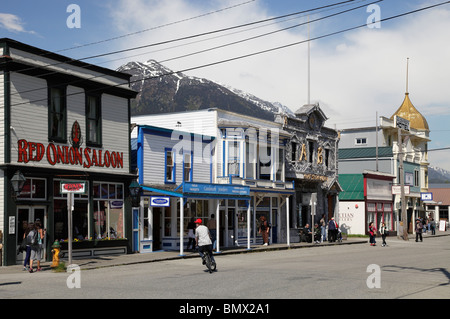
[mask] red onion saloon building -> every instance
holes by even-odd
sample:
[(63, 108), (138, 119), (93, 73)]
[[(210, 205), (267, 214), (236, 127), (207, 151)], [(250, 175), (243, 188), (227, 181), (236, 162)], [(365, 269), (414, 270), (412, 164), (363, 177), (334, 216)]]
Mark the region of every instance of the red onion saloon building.
[(73, 257), (127, 252), (131, 246), (129, 239), (132, 231), (131, 204), (129, 186), (135, 177), (130, 168), (130, 101), (137, 93), (129, 88), (129, 75), (75, 60), (3, 37), (0, 41), (0, 171), (0, 223), (3, 266), (23, 263), (24, 253), (16, 254), (28, 225), (39, 220), (47, 232), (44, 244), (43, 255), (44, 260), (51, 260), (51, 247), (55, 240), (61, 241), (63, 252), (67, 247), (69, 218), (66, 192), (71, 189), (61, 188), (69, 182), (70, 187), (82, 187), (85, 191), (74, 195), (72, 221)]

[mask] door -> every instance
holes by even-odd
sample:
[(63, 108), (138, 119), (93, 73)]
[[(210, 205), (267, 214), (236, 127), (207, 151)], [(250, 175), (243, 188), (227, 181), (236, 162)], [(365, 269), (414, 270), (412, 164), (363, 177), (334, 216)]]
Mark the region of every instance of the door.
[(153, 251), (160, 250), (161, 248), (161, 228), (162, 230), (161, 223), (161, 218), (162, 212), (165, 208), (157, 207), (153, 207)]
[(133, 231), (132, 238), (132, 248), (133, 252), (135, 252), (139, 251), (139, 208), (133, 208), (133, 226), (132, 233)]
[[(27, 228), (30, 223), (34, 223), (35, 221), (40, 220), (43, 229), (47, 229), (47, 220), (46, 207), (42, 206), (18, 206), (17, 209), (17, 238), (16, 247), (18, 248), (22, 241)], [(25, 256), (24, 252), (17, 255), (16, 261), (19, 263), (22, 263)], [(47, 251), (46, 250), (46, 236), (43, 243), (43, 252), (42, 260), (45, 260)]]

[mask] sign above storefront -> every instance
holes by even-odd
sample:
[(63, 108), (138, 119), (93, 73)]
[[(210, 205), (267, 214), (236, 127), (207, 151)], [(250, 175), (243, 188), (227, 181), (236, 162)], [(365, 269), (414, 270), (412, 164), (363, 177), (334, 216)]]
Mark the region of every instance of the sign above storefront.
[(50, 143), (46, 146), (41, 143), (31, 142), (24, 139), (18, 141), (18, 163), (40, 162), (42, 160), (46, 160), (49, 164), (53, 166), (57, 164), (72, 165), (82, 166), (84, 168), (98, 167), (115, 168), (124, 168), (124, 156), (123, 152), (118, 152), (92, 148), (88, 147), (84, 148), (65, 145), (61, 145)]
[(170, 197), (162, 196), (152, 196), (150, 200), (150, 206), (155, 207), (169, 207), (170, 205)]
[(186, 181), (183, 185), (183, 192), (185, 193), (206, 194), (227, 195), (250, 196), (250, 187), (246, 186), (225, 185), (219, 184), (194, 183), (186, 183)]
[(421, 200), (424, 201), (432, 201), (433, 199), (433, 193), (429, 192), (422, 192), (421, 195)]

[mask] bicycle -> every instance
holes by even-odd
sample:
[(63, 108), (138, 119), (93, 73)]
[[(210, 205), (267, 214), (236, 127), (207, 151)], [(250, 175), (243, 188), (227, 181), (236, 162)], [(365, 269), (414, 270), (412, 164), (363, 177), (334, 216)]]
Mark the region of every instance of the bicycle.
[(205, 265), (210, 273), (211, 273), (214, 271), (216, 271), (216, 267), (217, 267), (215, 262), (213, 262), (211, 257), (212, 252), (211, 252), (207, 250), (205, 251), (203, 251), (203, 253), (202, 260)]

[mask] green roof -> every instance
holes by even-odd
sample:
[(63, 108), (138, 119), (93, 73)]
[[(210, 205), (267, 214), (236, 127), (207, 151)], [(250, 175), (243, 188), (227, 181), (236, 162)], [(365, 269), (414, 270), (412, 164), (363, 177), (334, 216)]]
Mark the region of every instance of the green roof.
[[(339, 159), (365, 158), (375, 158), (376, 156), (376, 148), (374, 147), (369, 147), (361, 148), (357, 147), (359, 148), (346, 148), (338, 149), (338, 153)], [(392, 147), (378, 147), (378, 157), (393, 157)]]
[(339, 200), (364, 200), (364, 179), (362, 174), (340, 174), (338, 178), (339, 183), (342, 187), (343, 191), (339, 193)]

